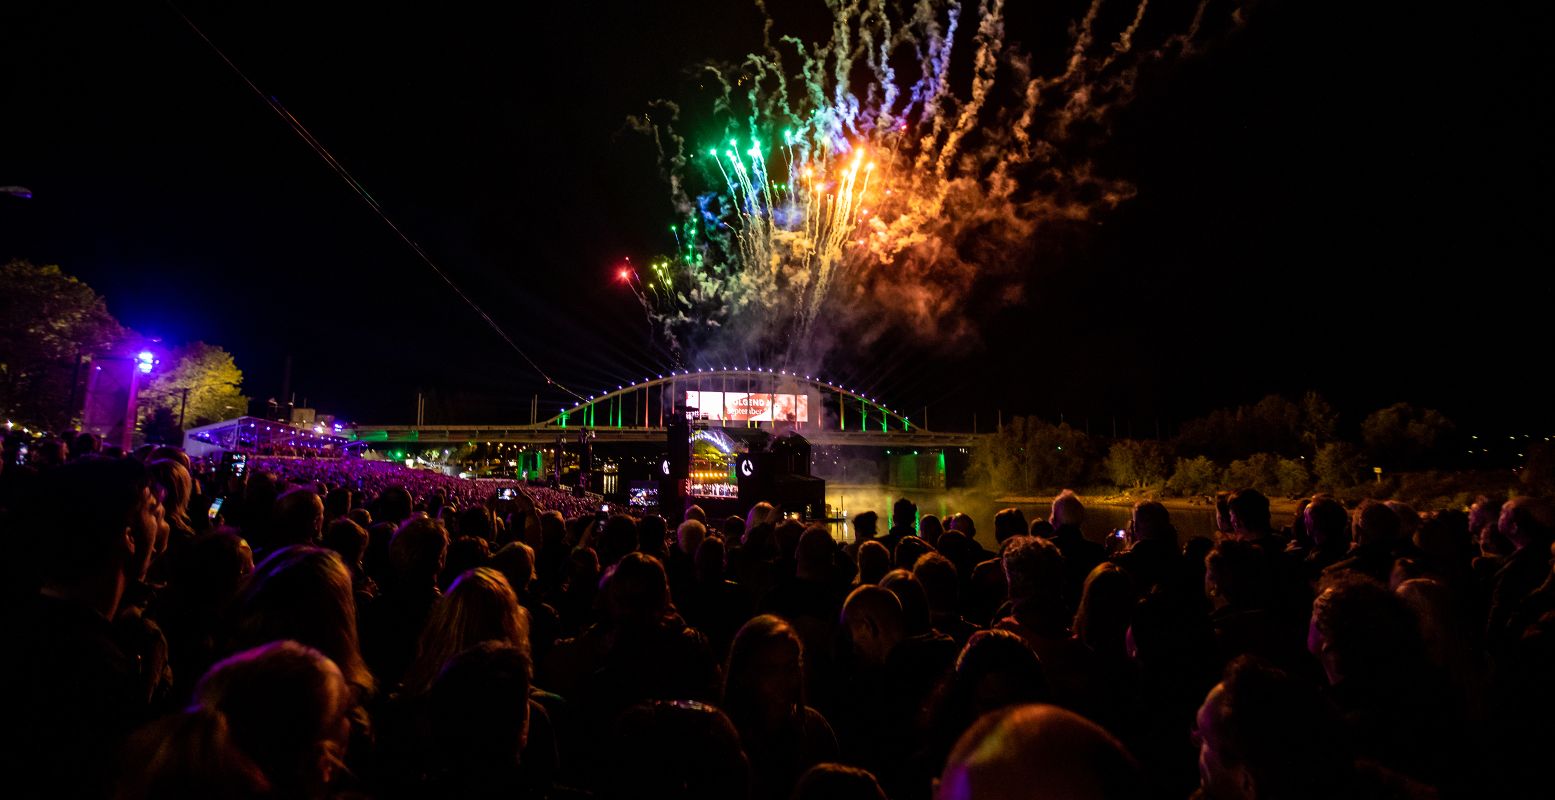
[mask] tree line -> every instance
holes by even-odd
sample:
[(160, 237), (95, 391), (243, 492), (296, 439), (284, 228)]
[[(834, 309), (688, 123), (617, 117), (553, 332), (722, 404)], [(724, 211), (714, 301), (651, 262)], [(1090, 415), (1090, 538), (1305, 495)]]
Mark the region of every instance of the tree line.
[(1056, 424), (1034, 417), (1015, 417), (973, 454), (971, 478), (1001, 492), (1037, 491), (1066, 486), (1111, 486), (1172, 496), (1201, 496), (1228, 487), (1253, 487), (1272, 496), (1296, 497), (1316, 491), (1348, 493), (1375, 480), (1377, 467), (1388, 474), (1457, 468), (1461, 463), (1457, 427), (1442, 412), (1401, 402), (1370, 412), (1353, 430), (1342, 431), (1338, 411), (1317, 392), (1307, 392), (1298, 401), (1272, 394), (1253, 404), (1217, 410), (1183, 424), (1171, 439), (1097, 438), (1063, 423)]
[[(53, 265), (37, 265), (25, 260), (14, 260), (0, 267), (0, 409), (10, 421), (59, 432), (80, 426), (92, 360), (96, 358), (132, 356), (149, 347), (147, 338), (119, 322), (107, 309), (106, 302), (90, 286)], [(196, 341), (157, 353), (160, 362), (139, 391), (139, 407), (148, 441), (179, 441), (182, 426), (196, 426), (247, 414), (250, 400), (242, 392), (242, 374), (231, 354), (220, 347)]]

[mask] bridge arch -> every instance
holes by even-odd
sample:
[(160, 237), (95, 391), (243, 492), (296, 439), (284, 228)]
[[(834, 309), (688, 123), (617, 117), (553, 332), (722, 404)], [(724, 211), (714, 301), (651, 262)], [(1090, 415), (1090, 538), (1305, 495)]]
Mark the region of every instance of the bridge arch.
[[(748, 368), (677, 370), (605, 389), (570, 407), (560, 408), (557, 414), (540, 423), (539, 427), (559, 429), (663, 429), (667, 415), (687, 412), (689, 392), (696, 392), (698, 398), (715, 395), (718, 410), (698, 408), (699, 418), (729, 427), (754, 427), (790, 424), (800, 432), (834, 430), (928, 432), (904, 414), (857, 390), (790, 369)], [(728, 402), (753, 396), (772, 402), (773, 397), (788, 396), (796, 399), (790, 407), (794, 420), (766, 418), (749, 421), (737, 419), (739, 413), (730, 413)]]

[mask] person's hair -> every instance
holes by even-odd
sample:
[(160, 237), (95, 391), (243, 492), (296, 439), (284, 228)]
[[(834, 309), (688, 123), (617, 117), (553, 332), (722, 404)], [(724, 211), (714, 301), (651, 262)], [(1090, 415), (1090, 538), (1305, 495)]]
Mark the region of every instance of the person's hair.
[[(1534, 496), (1520, 496), (1507, 501), (1502, 507), (1501, 517), (1516, 529), (1516, 537), (1511, 536), (1508, 530), (1499, 530), (1503, 534), (1516, 543), (1543, 543), (1549, 541), (1555, 531), (1555, 507), (1542, 498)], [(1502, 528), (1498, 521), (1498, 529)]]
[(453, 583), (446, 594), (433, 605), (418, 640), (415, 656), (405, 675), (404, 690), (413, 695), (427, 690), (445, 663), (455, 655), (482, 641), (495, 640), (518, 648), (527, 654), (529, 645), (527, 612), (518, 604), (516, 595), (505, 577), (498, 570), (482, 567), (463, 572)]
[(338, 517), (328, 524), (324, 532), (323, 541), (324, 547), (341, 555), (349, 567), (360, 563), (365, 554), (368, 543), (368, 534), (366, 530), (353, 521), (344, 517)]
[(433, 580), (443, 566), (449, 542), (449, 536), (441, 521), (424, 516), (418, 516), (403, 523), (395, 532), (389, 544), (389, 569), (398, 579), (419, 580)]
[(1357, 545), (1390, 547), (1400, 539), (1402, 528), (1401, 521), (1396, 511), (1384, 503), (1368, 499), (1355, 511), (1354, 536)]
[(627, 554), (605, 572), (600, 585), (610, 619), (616, 623), (657, 624), (671, 607), (670, 595), (666, 574), (661, 563), (654, 556), (633, 552)]
[(1348, 530), (1349, 516), (1343, 505), (1334, 497), (1323, 493), (1312, 497), (1305, 510), (1307, 533), (1315, 542), (1319, 541), (1330, 544), (1345, 542), (1348, 538)]
[(218, 797), (243, 799), (270, 796), (273, 788), (258, 765), (240, 750), (233, 739), (227, 717), (217, 710), (194, 706), (187, 710), (164, 717), (137, 731), (126, 744), (121, 760), (123, 767), (114, 791), (115, 800), (174, 800)]
[(998, 511), (994, 518), (994, 533), (996, 542), (1001, 543), (1014, 536), (1028, 535), (1029, 529), (1024, 513), (1018, 508), (1010, 507)]
[(541, 545), (560, 544), (566, 539), (567, 529), (565, 517), (558, 511), (552, 510), (539, 514), (539, 523), (541, 534)]
[(469, 570), (486, 565), (490, 557), (490, 545), (487, 539), (465, 535), (460, 535), (451, 539), (445, 555), (444, 569), (440, 572), (439, 585), (446, 588), (460, 575)]
[(892, 510), (892, 526), (900, 526), (917, 527), (917, 505), (911, 500), (904, 496), (895, 501)]
[(878, 514), (873, 511), (865, 511), (858, 514), (853, 517), (853, 526), (856, 538), (863, 538), (865, 534), (872, 536), (876, 534), (878, 530)]
[(175, 459), (161, 459), (148, 463), (147, 468), (151, 481), (164, 490), (165, 496), (162, 502), (164, 515), (174, 528), (186, 530), (192, 529), (188, 508), (193, 492), (193, 479), (187, 468)]
[(677, 545), (686, 555), (694, 555), (697, 548), (706, 537), (706, 527), (704, 523), (694, 519), (687, 519), (678, 526), (676, 531)]
[(379, 507), (385, 521), (397, 525), (401, 525), (410, 517), (414, 510), (414, 502), (410, 493), (405, 487), (396, 485), (388, 487), (379, 495)]
[(1077, 494), (1072, 489), (1063, 489), (1054, 499), (1052, 503), (1050, 520), (1055, 528), (1067, 526), (1078, 527), (1084, 523), (1085, 509)]
[(950, 753), (935, 794), (936, 800), (997, 800), (1020, 797), (1102, 798), (1106, 800), (1141, 797), (1147, 793), (1137, 764), (1121, 743), (1100, 726), (1071, 711), (1050, 705), (1035, 704), (1010, 707), (984, 715), (962, 735)]
[(651, 514), (643, 517), (638, 523), (638, 549), (646, 553), (660, 557), (667, 553), (666, 541), (668, 528), (667, 522), (663, 517), (656, 514)]
[(755, 503), (747, 514), (746, 521), (746, 529), (748, 530), (762, 524), (772, 522), (772, 518), (775, 514), (775, 508), (769, 503), (763, 501)]
[(1213, 744), (1217, 756), (1226, 763), (1247, 769), (1262, 797), (1335, 797), (1337, 781), (1350, 772), (1352, 761), (1341, 742), (1340, 726), (1324, 700), (1310, 685), (1251, 656), (1243, 655), (1233, 660), (1226, 668), (1216, 706), (1210, 710), (1214, 721)]
[(140, 524), (134, 518), (141, 509), (148, 483), (145, 467), (133, 459), (77, 461), (42, 473), (38, 480), (36, 490), (20, 508), (22, 523), (16, 528), (31, 531), (30, 541), (37, 549), (35, 560), (46, 578), (68, 580), (92, 573), (125, 557), (122, 551), (126, 526)]
[(685, 519), (693, 519), (706, 524), (707, 518), (705, 510), (699, 505), (693, 504), (686, 507), (683, 517)]
[(601, 531), (597, 531), (596, 548), (602, 564), (607, 566), (615, 563), (628, 553), (634, 552), (639, 545), (637, 523), (633, 518), (624, 514), (614, 514), (607, 519)]
[(71, 456), (78, 457), (100, 453), (101, 448), (101, 440), (95, 435), (89, 432), (81, 432), (75, 438), (70, 447)]
[(736, 515), (730, 515), (720, 524), (720, 529), (727, 543), (738, 543), (742, 541), (745, 530), (745, 524), (743, 519)]
[(1177, 544), (1177, 532), (1170, 520), (1170, 516), (1166, 507), (1158, 501), (1147, 500), (1138, 502), (1132, 510), (1133, 536), (1136, 541), (1159, 541), (1169, 544), (1175, 548)]
[(1073, 625), (1074, 635), (1094, 651), (1105, 654), (1124, 654), (1124, 640), (1131, 621), (1133, 608), (1137, 600), (1135, 589), (1128, 573), (1114, 563), (1102, 562), (1091, 571), (1085, 581)]
[(1064, 580), (1063, 573), (1063, 558), (1056, 545), (1045, 539), (1029, 536), (1017, 536), (1006, 541), (1000, 557), (1008, 588), (1008, 597), (1012, 600), (1023, 600), (1041, 596), (1056, 597), (1061, 595)]
[(795, 519), (787, 519), (778, 524), (774, 531), (774, 542), (780, 559), (792, 560), (796, 558), (796, 552), (798, 541), (805, 529), (805, 524)]
[(923, 587), (931, 609), (947, 612), (957, 611), (958, 581), (958, 574), (953, 562), (938, 552), (929, 552), (920, 556), (912, 567), (913, 574)]
[(344, 516), (366, 529), (374, 525), (371, 513), (366, 507), (357, 507), (349, 510)]
[(350, 573), (336, 552), (303, 544), (279, 549), (258, 565), (235, 604), (234, 640), (239, 649), (279, 640), (293, 640), (322, 652), (332, 660), (348, 682), (366, 695), (371, 693), (375, 683), (359, 651), (355, 604)]
[(920, 557), (924, 554), (933, 551), (933, 547), (917, 536), (904, 536), (897, 544), (893, 556), (893, 562), (896, 567), (910, 570)]
[(211, 667), (193, 691), (197, 706), (220, 712), (228, 721), (234, 744), (258, 765), (279, 794), (295, 796), (317, 792), (320, 780), (319, 765), (325, 758), (339, 763), (345, 743), (334, 740), (338, 726), (354, 705), (348, 685), (334, 662), (321, 652), (293, 641), (278, 640), (235, 654)]
[(705, 538), (697, 548), (693, 558), (693, 565), (697, 580), (702, 581), (714, 581), (722, 579), (726, 568), (727, 551), (725, 543), (721, 537), (714, 536)]
[(965, 535), (968, 540), (975, 540), (976, 536), (976, 526), (974, 518), (970, 515), (965, 513), (954, 513), (949, 519), (947, 526), (947, 532), (953, 531), (957, 531)]
[[(1053, 697), (1042, 662), (1018, 633), (995, 629), (975, 631), (956, 657), (955, 667), (945, 679), (937, 696), (931, 700), (931, 725), (955, 737), (982, 714), (1009, 705), (1039, 704)], [(1002, 677), (991, 685), (1004, 691), (996, 696), (982, 688), (990, 677)]]
[(660, 700), (633, 705), (616, 718), (609, 735), (605, 752), (612, 753), (612, 763), (597, 796), (603, 800), (652, 797), (667, 800), (720, 800), (746, 797), (750, 789), (750, 765), (736, 728), (722, 711), (708, 704), (683, 700)]
[(887, 573), (880, 581), (880, 585), (895, 594), (903, 607), (904, 634), (911, 636), (927, 633), (931, 630), (931, 619), (929, 602), (925, 588), (909, 570), (897, 568)]
[(1354, 573), (1345, 573), (1327, 582), (1313, 604), (1311, 623), (1321, 634), (1340, 675), (1363, 686), (1410, 674), (1424, 661), (1424, 646), (1415, 612), (1404, 600), (1373, 579)]
[(1247, 530), (1259, 533), (1267, 532), (1271, 525), (1270, 505), (1267, 497), (1255, 489), (1243, 488), (1232, 493), (1227, 500), (1228, 513)]
[(1232, 530), (1231, 523), (1229, 501), (1232, 493), (1228, 491), (1220, 491), (1215, 494), (1216, 526), (1218, 531), (1228, 533)]
[(857, 584), (876, 584), (891, 568), (891, 556), (889, 552), (881, 542), (873, 540), (866, 540), (858, 546), (857, 555), (858, 571)]
[(180, 447), (164, 444), (152, 449), (145, 460), (147, 463), (158, 460), (168, 459), (176, 461), (192, 472), (193, 463), (187, 453)]
[(462, 511), (457, 515), (458, 525), (458, 530), (461, 536), (472, 537), (488, 540), (494, 539), (496, 532), (496, 518), (494, 512), (486, 506), (473, 506)]
[(801, 534), (795, 551), (796, 569), (811, 577), (824, 576), (831, 567), (836, 548), (836, 543), (831, 534), (824, 526), (816, 524), (809, 527)]
[(888, 800), (886, 795), (874, 775), (865, 769), (837, 763), (826, 762), (813, 765), (804, 772), (797, 782), (789, 800)]
[(1224, 540), (1215, 544), (1205, 558), (1205, 569), (1216, 592), (1231, 606), (1244, 609), (1266, 608), (1273, 596), (1272, 582), (1273, 575), (1267, 555), (1263, 548), (1248, 542), (1233, 540)]
[(426, 692), (425, 699), (433, 749), (440, 763), (450, 770), (461, 775), (480, 769), (517, 764), (528, 728), (531, 663), (527, 651), (511, 643), (497, 640), (478, 641), (448, 658)]
[(285, 492), (276, 499), (275, 506), (272, 546), (283, 546), (299, 544), (318, 544), (316, 538), (319, 534), (323, 515), (322, 502), (313, 490), (305, 487), (296, 487)]
[(502, 573), (515, 593), (519, 594), (524, 593), (535, 577), (536, 557), (534, 550), (527, 543), (514, 541), (505, 545), (492, 555), (487, 566)]
[(351, 489), (343, 487), (336, 487), (329, 490), (324, 497), (325, 514), (327, 522), (346, 516), (352, 509), (353, 493)]
[(918, 522), (919, 536), (932, 545), (936, 544), (938, 537), (944, 533), (944, 528), (941, 520), (937, 515), (925, 514), (920, 517)]
[[(790, 648), (797, 668), (802, 677), (804, 660), (802, 642), (794, 628), (779, 616), (764, 614), (747, 621), (734, 636), (725, 671), (721, 705), (739, 730), (749, 730), (759, 717), (763, 700), (769, 700), (773, 687), (763, 682), (757, 667), (762, 649), (776, 644)], [(794, 714), (802, 714), (805, 706), (804, 679), (792, 681), (793, 695), (784, 699)]]

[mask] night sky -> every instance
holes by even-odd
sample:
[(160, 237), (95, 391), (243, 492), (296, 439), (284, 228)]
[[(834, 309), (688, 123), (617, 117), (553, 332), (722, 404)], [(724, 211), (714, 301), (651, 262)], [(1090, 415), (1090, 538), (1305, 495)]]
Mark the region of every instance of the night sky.
[[(931, 428), (987, 427), (998, 409), (1146, 433), (1220, 407), (1316, 388), (1351, 418), (1399, 399), (1441, 409), (1471, 431), (1546, 430), (1551, 337), (1551, 12), (1549, 3), (1360, 3), (1297, 1), (1252, 3), (1241, 29), (1216, 31), (1204, 53), (1143, 73), (1136, 98), (1101, 147), (1097, 165), (1137, 186), (1137, 197), (1091, 224), (1046, 233), (1034, 247), (1021, 304), (964, 310), (982, 332), (981, 346), (953, 356), (888, 347), (846, 355), (829, 376), (913, 413), (929, 403)], [(30, 187), (33, 200), (0, 199), (0, 255), (58, 264), (95, 287), (121, 322), (173, 344), (198, 338), (233, 351), (255, 399), (277, 396), (287, 353), (298, 401), (363, 422), (411, 422), (418, 388), (429, 392), (429, 422), (527, 421), (531, 393), (552, 413), (561, 402), (163, 3), (19, 2), (0, 10), (0, 183)], [(733, 59), (760, 45), (760, 19), (751, 6), (726, 2), (495, 4), (190, 3), (182, 8), (264, 90), (304, 122), (416, 240), (548, 371), (586, 394), (669, 368), (632, 297), (610, 279), (619, 261), (665, 251), (670, 208), (647, 145), (625, 132), (624, 119), (684, 90), (698, 61)], [(1049, 14), (1011, 9), (1008, 37), (1049, 56), (1085, 4), (1065, 2)], [(801, 33), (814, 19), (768, 0)], [(1185, 4), (1158, 0), (1150, 13), (1169, 15)]]

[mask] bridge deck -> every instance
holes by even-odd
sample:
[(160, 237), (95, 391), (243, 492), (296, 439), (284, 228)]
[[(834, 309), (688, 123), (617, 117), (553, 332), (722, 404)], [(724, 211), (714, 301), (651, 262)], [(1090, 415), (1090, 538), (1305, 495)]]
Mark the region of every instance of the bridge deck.
[[(560, 436), (565, 440), (573, 440), (580, 430), (593, 430), (596, 442), (643, 443), (663, 442), (666, 432), (663, 427), (597, 427), (590, 429), (575, 427), (520, 425), (411, 425), (391, 426), (362, 426), (357, 429), (357, 440), (362, 442), (402, 444), (415, 443), (440, 444), (481, 442), (531, 444), (551, 444)], [(871, 431), (824, 429), (800, 432), (813, 445), (841, 445), (936, 448), (977, 446), (987, 434), (921, 431)]]

